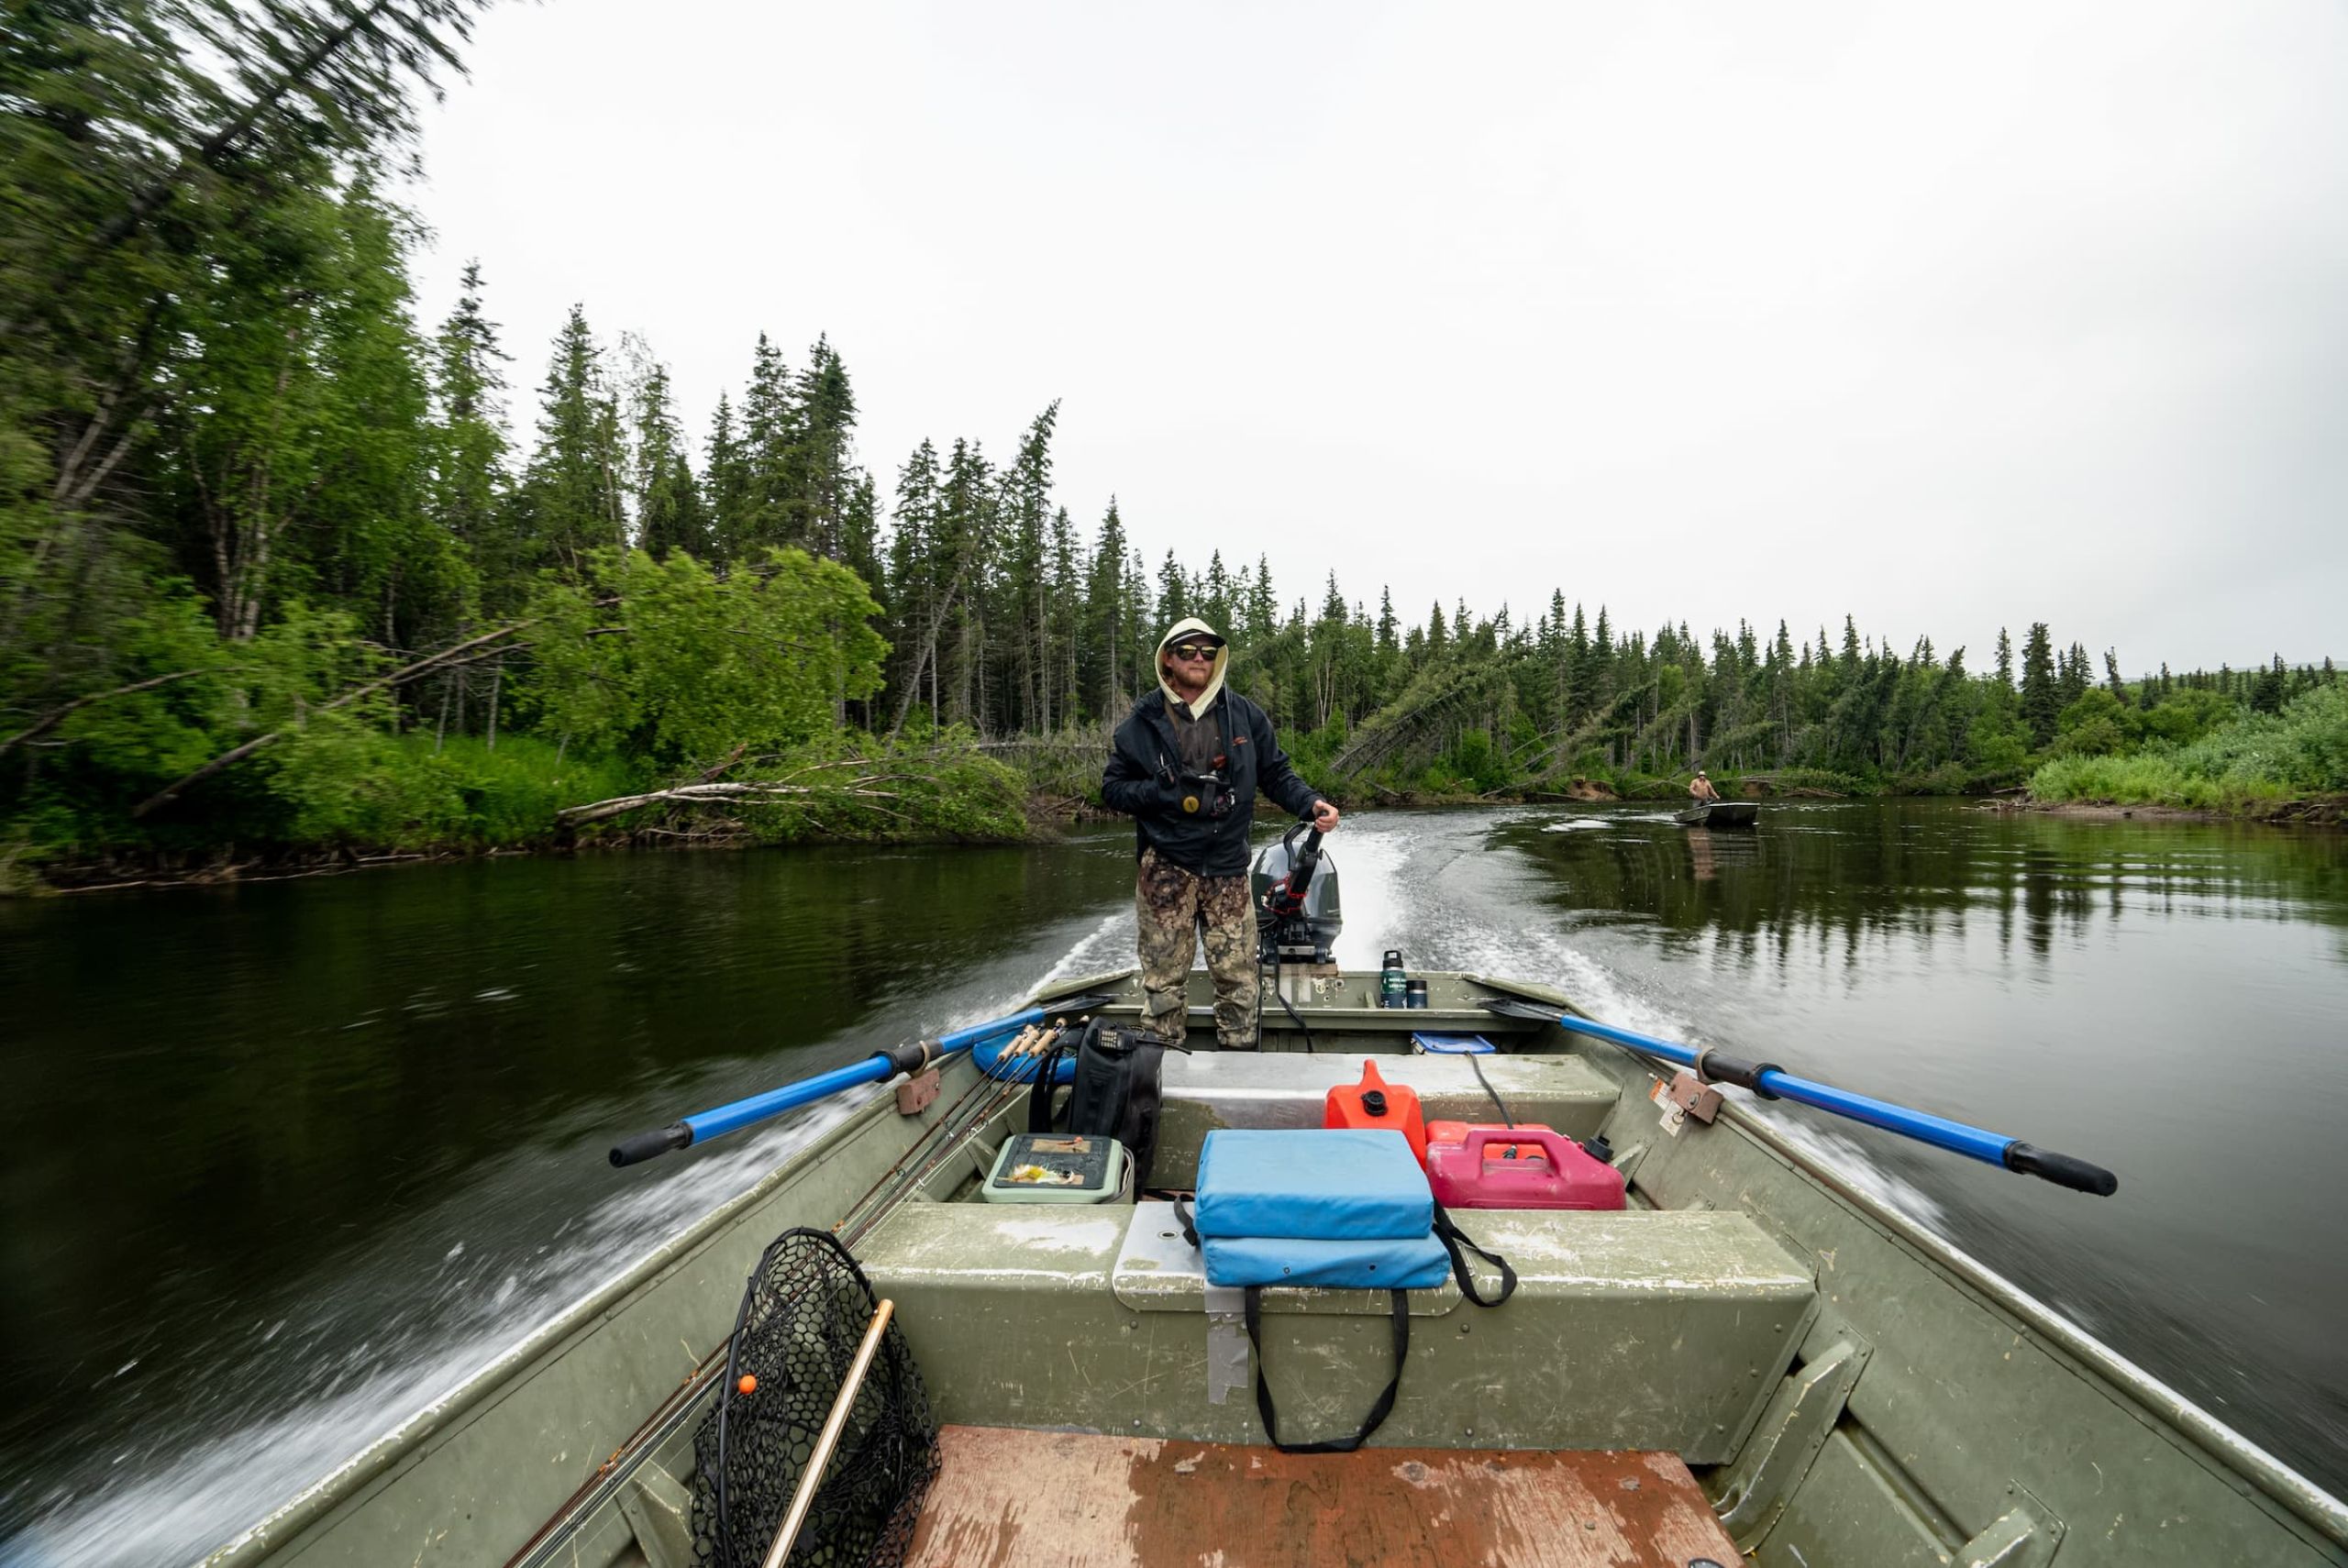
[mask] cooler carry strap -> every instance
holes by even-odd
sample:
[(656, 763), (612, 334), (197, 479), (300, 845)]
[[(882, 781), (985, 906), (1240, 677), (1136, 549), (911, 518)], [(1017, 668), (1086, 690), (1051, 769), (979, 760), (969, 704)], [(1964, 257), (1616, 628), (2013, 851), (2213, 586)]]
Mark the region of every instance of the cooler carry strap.
[[(1519, 1284), (1516, 1273), (1505, 1258), (1482, 1247), (1455, 1223), (1438, 1201), (1434, 1207), (1434, 1232), (1450, 1256), (1456, 1283), (1466, 1297), (1479, 1308), (1499, 1307), (1512, 1296)], [(1501, 1277), (1499, 1294), (1489, 1300), (1480, 1293), (1461, 1250), (1463, 1246), (1500, 1269)]]
[(1274, 1449), (1286, 1453), (1338, 1453), (1354, 1452), (1384, 1422), (1394, 1405), (1408, 1350), (1410, 1329), (1407, 1291), (1398, 1288), (1388, 1291), (1392, 1304), (1393, 1374), (1357, 1430), (1349, 1437), (1306, 1443), (1285, 1443), (1278, 1435), (1276, 1409), (1265, 1374), (1265, 1360), (1260, 1339), (1260, 1286), (1248, 1286), (1245, 1294), (1245, 1321), (1254, 1355), (1256, 1373), (1256, 1398), (1265, 1434)]

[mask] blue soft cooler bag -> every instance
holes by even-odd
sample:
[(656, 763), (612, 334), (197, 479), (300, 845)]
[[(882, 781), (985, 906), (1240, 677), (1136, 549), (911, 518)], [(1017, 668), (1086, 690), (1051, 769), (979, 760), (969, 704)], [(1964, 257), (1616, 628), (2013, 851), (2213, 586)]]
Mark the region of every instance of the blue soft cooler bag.
[(1430, 1231), (1412, 1240), (1378, 1238), (1324, 1240), (1281, 1237), (1238, 1238), (1202, 1236), (1207, 1282), (1216, 1286), (1417, 1289), (1439, 1286), (1451, 1274), (1450, 1257), (1441, 1242)]
[(1208, 1133), (1199, 1162), (1195, 1224), (1200, 1236), (1212, 1238), (1277, 1237), (1327, 1241), (1424, 1239), (1433, 1231), (1433, 1198), (1429, 1183), (1401, 1132), (1372, 1130), (1219, 1130)]
[[(1372, 1130), (1224, 1130), (1209, 1132), (1198, 1165), (1195, 1221), (1177, 1203), (1176, 1213), (1203, 1255), (1206, 1279), (1211, 1286), (1245, 1287), (1245, 1320), (1256, 1361), (1256, 1399), (1266, 1436), (1275, 1448), (1287, 1452), (1346, 1452), (1357, 1449), (1390, 1414), (1409, 1350), (1408, 1289), (1434, 1287), (1456, 1271), (1464, 1294), (1479, 1305), (1496, 1306), (1515, 1289), (1513, 1269), (1459, 1232), (1435, 1205), (1427, 1178), (1401, 1132)], [(1283, 1441), (1263, 1363), (1260, 1291), (1268, 1286), (1382, 1289), (1390, 1293), (1394, 1371), (1360, 1428), (1349, 1436), (1305, 1443)], [(1501, 1268), (1502, 1288), (1494, 1298), (1482, 1297), (1456, 1248), (1471, 1247)]]

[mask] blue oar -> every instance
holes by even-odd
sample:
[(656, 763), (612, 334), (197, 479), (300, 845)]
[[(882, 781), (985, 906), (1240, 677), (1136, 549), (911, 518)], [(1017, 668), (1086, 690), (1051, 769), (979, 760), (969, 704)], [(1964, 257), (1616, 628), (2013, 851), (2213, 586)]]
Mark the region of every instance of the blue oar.
[(1736, 1084), (1765, 1099), (1784, 1099), (1892, 1132), (1943, 1149), (2095, 1195), (2109, 1196), (2117, 1190), (2117, 1176), (2103, 1167), (1979, 1128), (1790, 1075), (1775, 1065), (1730, 1056), (1716, 1050), (1691, 1048), (1522, 999), (1485, 999), (1483, 1007), (1508, 1016), (1536, 1018), (1693, 1069), (1701, 1079)]
[(662, 1129), (628, 1137), (609, 1150), (611, 1165), (624, 1166), (743, 1129), (853, 1087), (884, 1082), (899, 1074), (916, 1075), (949, 1056), (1000, 1035), (1009, 1034), (1054, 1014), (1088, 1010), (1110, 999), (1107, 996), (1091, 995), (1057, 999), (1048, 1010), (1041, 1006), (946, 1033), (935, 1041), (922, 1041), (879, 1052), (864, 1060), (684, 1118)]

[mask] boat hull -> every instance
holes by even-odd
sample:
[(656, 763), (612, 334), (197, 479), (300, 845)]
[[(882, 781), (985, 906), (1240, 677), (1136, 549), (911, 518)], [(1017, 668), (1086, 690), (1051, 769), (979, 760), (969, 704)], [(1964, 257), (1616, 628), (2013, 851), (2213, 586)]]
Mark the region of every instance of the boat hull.
[[(1170, 1057), (1159, 1170), (1176, 1170), (1213, 1127), (1309, 1121), (1323, 1085), (1371, 1052), (1406, 1056), (1385, 1069), (1444, 1111), (1474, 1108), (1466, 1057), (1408, 1056), (1412, 1032), (1483, 1032), (1502, 1053), (1480, 1058), (1498, 1090), (1578, 1137), (1603, 1131), (1631, 1179), (1632, 1213), (1482, 1213), (1466, 1222), (1505, 1241), (1529, 1283), (1503, 1309), (1477, 1314), (1443, 1291), (1412, 1293), (1412, 1376), (1373, 1446), (1523, 1451), (1648, 1446), (1685, 1458), (1736, 1545), (1762, 1563), (1844, 1568), (1936, 1562), (2149, 1565), (2348, 1563), (2348, 1509), (2080, 1330), (1822, 1164), (1786, 1132), (1800, 1113), (1728, 1101), (1714, 1122), (1666, 1129), (1650, 1097), (1659, 1077), (1644, 1058), (1548, 1024), (1495, 1018), (1476, 1004), (1505, 995), (1570, 1008), (1544, 988), (1468, 975), (1431, 975), (1425, 1011), (1379, 1010), (1375, 972), (1330, 977), (1300, 1007), (1320, 1055), (1279, 1018), (1257, 1055), (1215, 1055), (1206, 977), (1192, 977), (1193, 1058)], [(791, 1224), (838, 1225), (979, 1076), (965, 1057), (947, 1064), (937, 1100), (905, 1115), (888, 1088), (870, 1089), (777, 1169), (210, 1559), (216, 1565), (559, 1562), (604, 1568), (689, 1562), (691, 1441), (745, 1276), (766, 1242)], [(939, 1171), (857, 1242), (877, 1287), (892, 1297), (946, 1423), (1257, 1443), (1244, 1359), (1212, 1373), (1207, 1314), (1168, 1254), (1135, 1205), (952, 1212), (975, 1163)], [(1385, 1307), (1334, 1292), (1268, 1293), (1265, 1356), (1274, 1377), (1329, 1375), (1295, 1406), (1298, 1421), (1355, 1419), (1383, 1369), (1360, 1350)], [(972, 1140), (986, 1148), (1025, 1108), (1003, 1106)], [(1106, 1014), (1138, 1013), (1138, 988), (1121, 976)]]
[(1754, 825), (1757, 818), (1758, 803), (1752, 801), (1715, 801), (1698, 805), (1677, 812), (1677, 819), (1681, 824), (1712, 827), (1738, 827)]

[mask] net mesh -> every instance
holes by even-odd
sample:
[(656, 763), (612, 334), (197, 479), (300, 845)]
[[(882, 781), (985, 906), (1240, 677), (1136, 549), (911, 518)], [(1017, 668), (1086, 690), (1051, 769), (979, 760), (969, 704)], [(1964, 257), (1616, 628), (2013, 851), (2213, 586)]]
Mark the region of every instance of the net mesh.
[[(797, 1228), (778, 1238), (762, 1257), (744, 1295), (718, 1398), (696, 1432), (692, 1520), (695, 1562), (712, 1568), (760, 1568), (789, 1508), (817, 1439), (877, 1309), (877, 1297), (850, 1253), (828, 1231)], [(901, 1563), (910, 1547), (920, 1504), (939, 1465), (936, 1428), (922, 1381), (893, 1320), (862, 1383), (787, 1563), (825, 1567)]]

